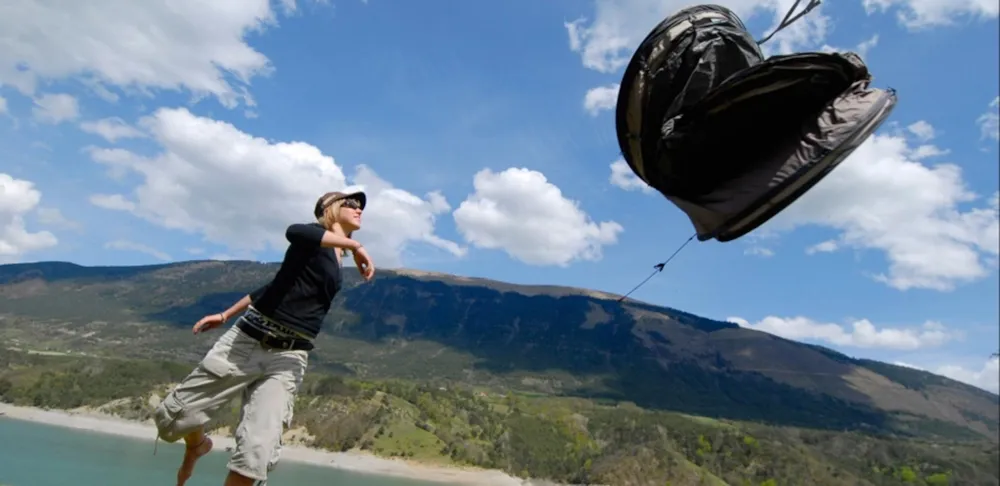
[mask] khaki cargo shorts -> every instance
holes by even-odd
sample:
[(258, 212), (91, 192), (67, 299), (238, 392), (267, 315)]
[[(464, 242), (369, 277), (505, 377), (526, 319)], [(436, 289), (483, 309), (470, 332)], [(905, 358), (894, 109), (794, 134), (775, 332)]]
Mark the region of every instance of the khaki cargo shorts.
[(266, 482), (268, 472), (276, 466), (280, 455), (282, 434), (290, 425), (293, 414), (294, 400), (306, 370), (308, 355), (306, 351), (294, 351), (266, 348), (234, 325), (223, 334), (193, 371), (163, 399), (154, 412), (154, 418), (160, 438), (168, 442), (176, 442), (192, 431), (208, 422), (216, 411), (238, 395), (242, 396), (242, 407), (239, 425), (235, 432), (236, 447), (228, 464), (229, 469), (247, 477)]

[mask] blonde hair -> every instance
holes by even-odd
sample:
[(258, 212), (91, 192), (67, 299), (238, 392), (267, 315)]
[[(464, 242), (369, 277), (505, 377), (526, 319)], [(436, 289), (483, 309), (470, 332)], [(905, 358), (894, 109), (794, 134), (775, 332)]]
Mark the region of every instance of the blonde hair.
[[(339, 212), (345, 199), (340, 199), (325, 207), (321, 215), (317, 219), (318, 223), (320, 224), (329, 231), (333, 231), (334, 225), (339, 223)], [(348, 251), (347, 249), (341, 249), (341, 256), (346, 256)], [(345, 232), (346, 238), (351, 238), (353, 231)], [(330, 197), (325, 199), (327, 200), (337, 196), (328, 196)]]

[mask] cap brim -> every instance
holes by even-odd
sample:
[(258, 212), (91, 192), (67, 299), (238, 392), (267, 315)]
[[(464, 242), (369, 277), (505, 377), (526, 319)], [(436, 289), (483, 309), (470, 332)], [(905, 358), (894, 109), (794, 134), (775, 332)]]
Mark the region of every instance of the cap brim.
[(355, 199), (359, 201), (362, 210), (365, 208), (367, 201), (366, 194), (362, 191), (346, 194), (336, 199), (338, 200), (351, 199)]

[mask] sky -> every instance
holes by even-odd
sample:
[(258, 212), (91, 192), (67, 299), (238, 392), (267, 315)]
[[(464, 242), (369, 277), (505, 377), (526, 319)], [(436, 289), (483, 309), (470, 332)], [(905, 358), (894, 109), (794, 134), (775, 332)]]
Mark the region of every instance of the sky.
[[(0, 4), (0, 262), (59, 261), (89, 265), (135, 265), (202, 259), (281, 260), (286, 225), (312, 221), (312, 205), (324, 191), (363, 188), (370, 198), (357, 236), (381, 268), (410, 268), (521, 283), (564, 285), (624, 294), (693, 233), (691, 222), (678, 208), (636, 178), (621, 159), (615, 135), (614, 105), (623, 70), (636, 46), (660, 20), (690, 3), (685, 0), (515, 0), (492, 2), (353, 0), (95, 0), (84, 2), (13, 0)], [(731, 242), (693, 242), (633, 297), (867, 358), (921, 368), (997, 392), (1000, 364), (989, 356), (1000, 346), (998, 187), (1000, 183), (1000, 43), (996, 0), (840, 0), (827, 2), (764, 45), (766, 54), (817, 51), (853, 51), (863, 56), (879, 88), (895, 88), (900, 101), (888, 121), (835, 171), (788, 209), (750, 235)], [(757, 37), (771, 31), (794, 0), (717, 0), (737, 12)]]

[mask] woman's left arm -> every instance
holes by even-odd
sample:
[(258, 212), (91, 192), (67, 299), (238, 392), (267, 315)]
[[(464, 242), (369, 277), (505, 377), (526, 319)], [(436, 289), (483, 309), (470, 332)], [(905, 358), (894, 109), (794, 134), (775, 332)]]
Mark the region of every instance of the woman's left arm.
[(234, 316), (244, 311), (251, 303), (251, 296), (248, 294), (235, 303), (228, 309), (222, 313), (223, 321), (226, 321), (230, 319)]
[(251, 295), (246, 295), (224, 312), (210, 315), (204, 317), (193, 326), (193, 331), (195, 334), (211, 330), (224, 324), (227, 320), (246, 309), (251, 303)]

